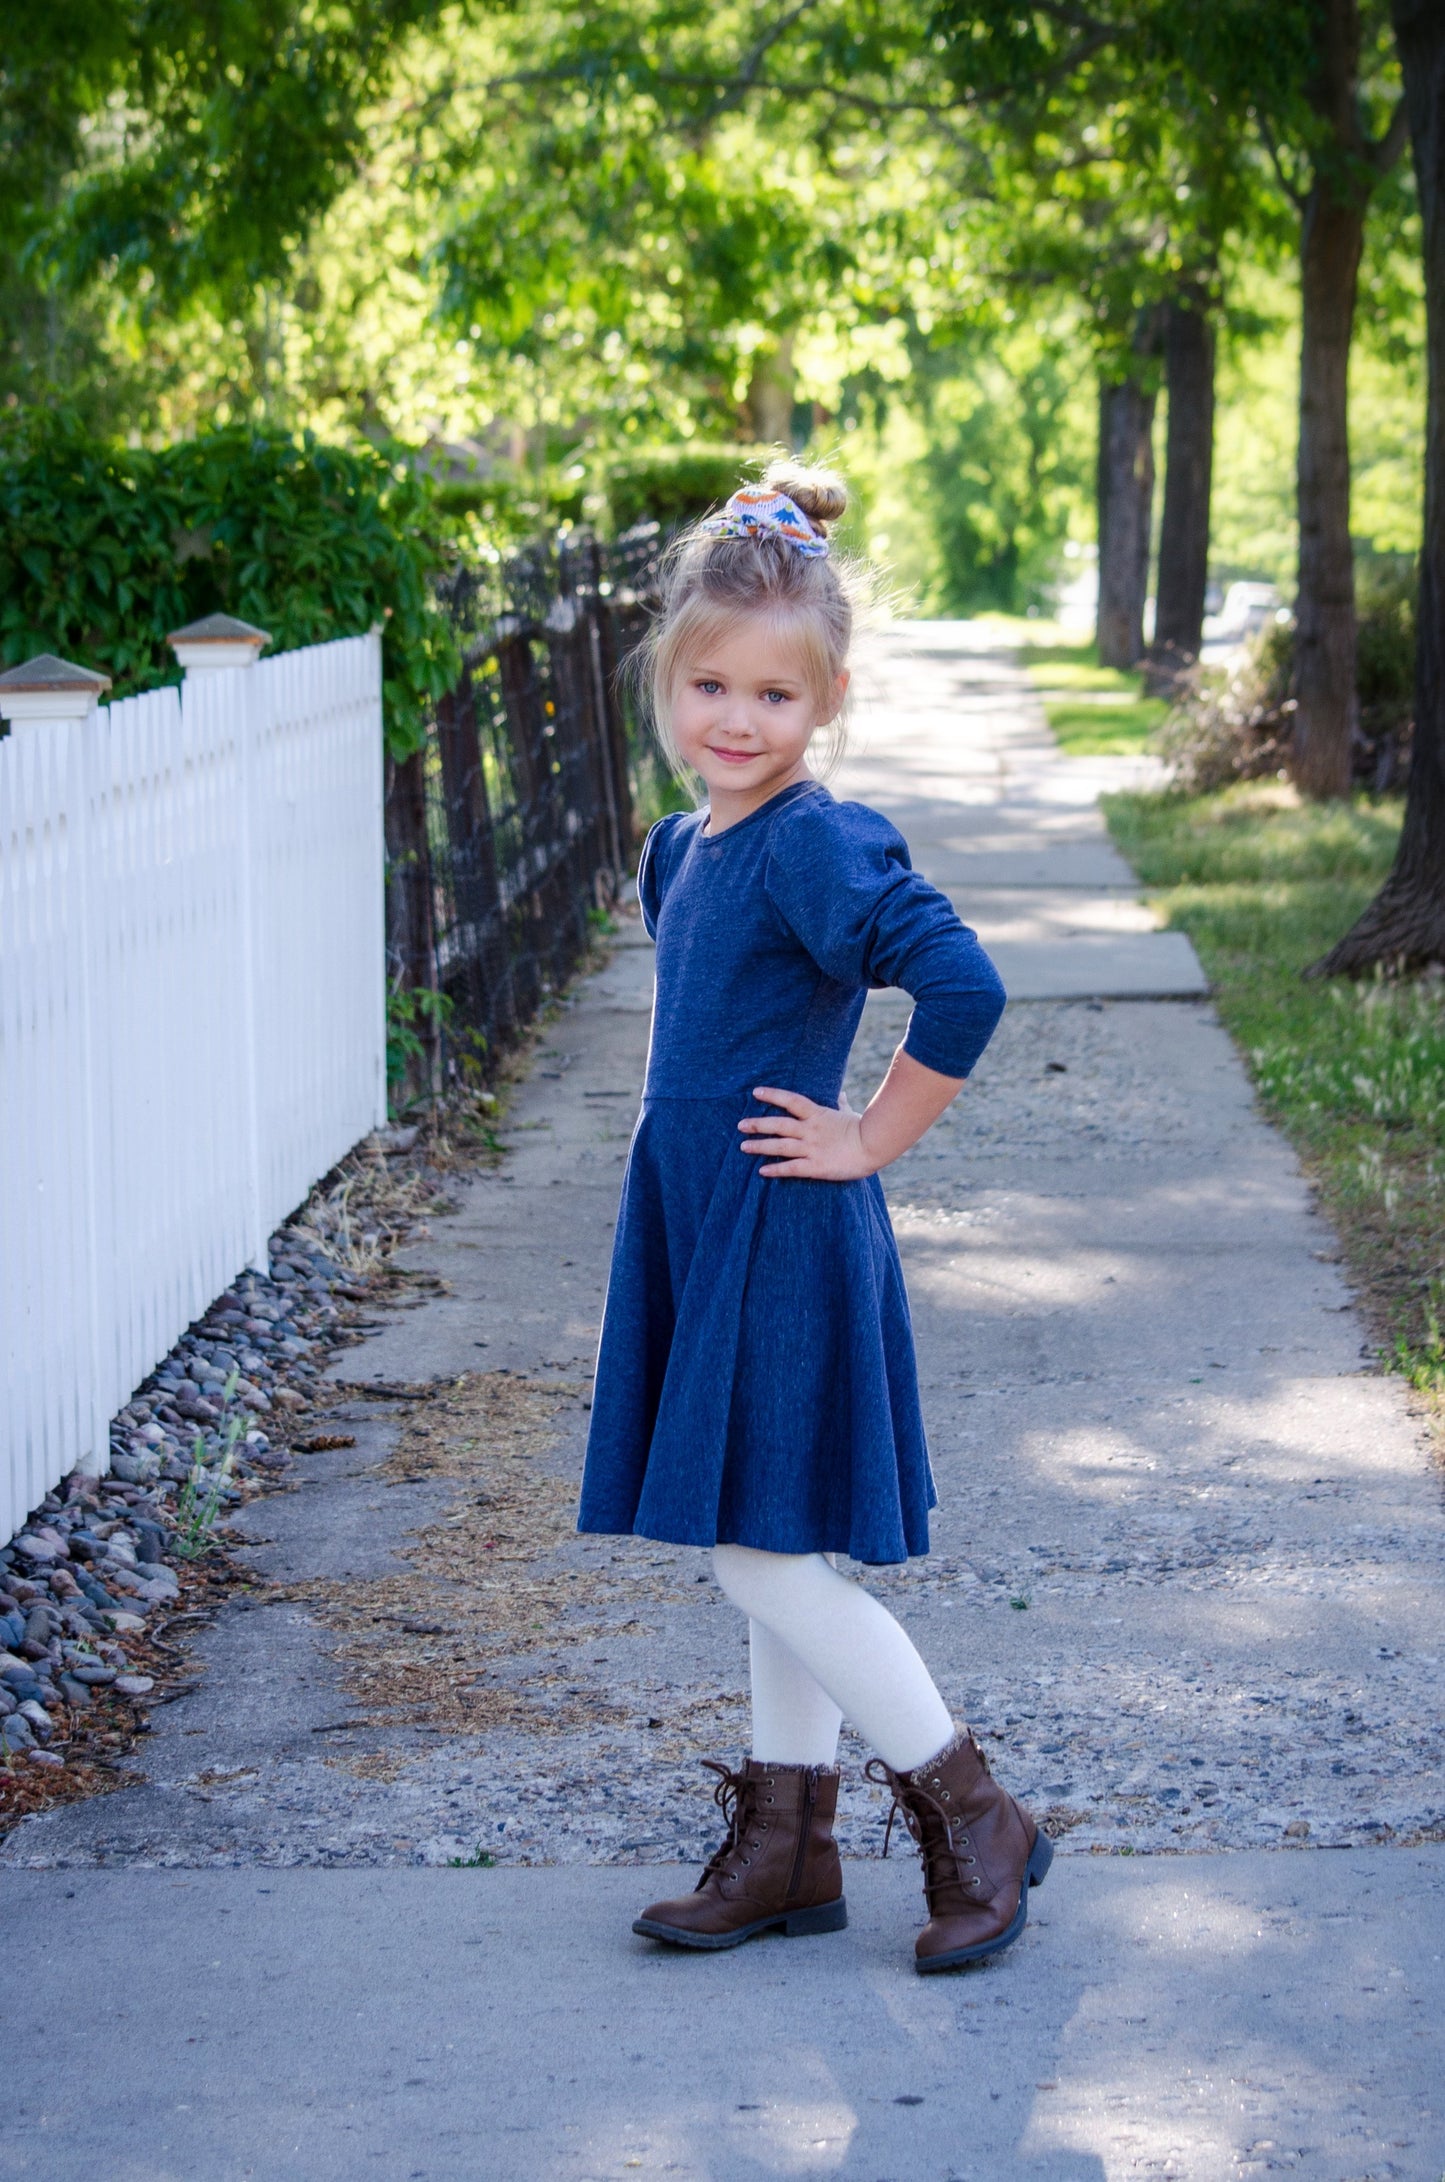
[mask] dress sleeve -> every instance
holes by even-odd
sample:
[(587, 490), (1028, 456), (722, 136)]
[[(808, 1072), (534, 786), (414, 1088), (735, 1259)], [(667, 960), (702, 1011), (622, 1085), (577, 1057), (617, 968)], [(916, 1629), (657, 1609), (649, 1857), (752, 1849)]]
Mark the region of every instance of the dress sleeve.
[(669, 845), (679, 823), (686, 813), (669, 813), (656, 822), (648, 833), (639, 862), (637, 880), (639, 903), (645, 930), (650, 938), (656, 939), (656, 923), (670, 867)]
[(797, 939), (827, 975), (842, 983), (901, 987), (915, 999), (904, 1048), (924, 1066), (956, 1079), (969, 1076), (997, 1026), (1006, 1000), (1001, 979), (974, 932), (963, 924), (947, 898), (912, 869), (906, 842), (885, 818), (863, 806), (810, 797), (783, 812), (773, 835), (765, 882), (770, 899)]

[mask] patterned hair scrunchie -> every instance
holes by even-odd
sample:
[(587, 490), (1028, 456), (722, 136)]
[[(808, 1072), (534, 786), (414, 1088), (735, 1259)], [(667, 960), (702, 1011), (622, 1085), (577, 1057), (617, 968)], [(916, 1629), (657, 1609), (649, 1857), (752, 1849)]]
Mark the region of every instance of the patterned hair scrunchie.
[(804, 557), (825, 557), (829, 551), (828, 539), (815, 529), (801, 509), (786, 493), (759, 485), (742, 487), (731, 496), (720, 514), (707, 518), (701, 526), (704, 532), (721, 537), (759, 537), (767, 535), (778, 536)]

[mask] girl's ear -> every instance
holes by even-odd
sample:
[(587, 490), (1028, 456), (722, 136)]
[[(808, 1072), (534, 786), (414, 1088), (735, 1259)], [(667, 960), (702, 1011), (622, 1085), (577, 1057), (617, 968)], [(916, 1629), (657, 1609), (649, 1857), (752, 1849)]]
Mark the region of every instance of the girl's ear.
[(816, 726), (821, 727), (828, 725), (837, 718), (842, 708), (851, 678), (850, 671), (845, 669), (838, 674), (833, 684), (830, 708), (816, 721)]

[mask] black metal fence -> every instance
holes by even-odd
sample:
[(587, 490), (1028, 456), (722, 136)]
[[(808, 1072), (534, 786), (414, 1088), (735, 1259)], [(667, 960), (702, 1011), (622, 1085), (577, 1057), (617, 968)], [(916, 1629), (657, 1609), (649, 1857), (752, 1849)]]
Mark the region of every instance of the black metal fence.
[(647, 627), (656, 569), (657, 526), (647, 524), (607, 549), (586, 535), (530, 549), (496, 571), (457, 568), (441, 594), (463, 645), (465, 667), (457, 686), (437, 705), (423, 750), (387, 770), (388, 940), (393, 1072), (405, 1091), (438, 1090), (459, 1072), (482, 1078), (577, 964), (632, 864), (640, 810), (655, 794), (656, 773), (622, 671)]

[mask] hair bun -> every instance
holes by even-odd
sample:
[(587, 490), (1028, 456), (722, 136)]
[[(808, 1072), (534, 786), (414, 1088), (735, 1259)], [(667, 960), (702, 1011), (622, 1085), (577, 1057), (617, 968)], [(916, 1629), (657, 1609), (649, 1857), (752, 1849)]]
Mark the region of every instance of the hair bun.
[(764, 485), (788, 495), (808, 519), (821, 529), (842, 517), (848, 505), (848, 490), (842, 478), (830, 469), (807, 467), (786, 459), (778, 459), (769, 464), (761, 481)]

